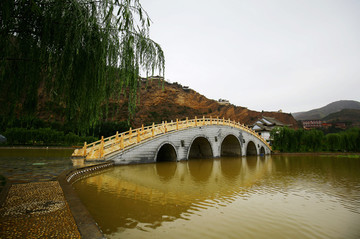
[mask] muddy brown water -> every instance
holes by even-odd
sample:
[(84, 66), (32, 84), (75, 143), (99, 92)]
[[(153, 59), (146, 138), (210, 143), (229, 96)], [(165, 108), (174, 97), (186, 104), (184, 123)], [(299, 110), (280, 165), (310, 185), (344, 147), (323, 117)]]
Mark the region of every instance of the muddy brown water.
[(122, 166), (115, 167), (75, 182), (73, 186), (82, 201), (108, 238), (360, 238), (360, 159), (327, 155), (305, 156), (276, 156), (262, 157), (223, 158)]

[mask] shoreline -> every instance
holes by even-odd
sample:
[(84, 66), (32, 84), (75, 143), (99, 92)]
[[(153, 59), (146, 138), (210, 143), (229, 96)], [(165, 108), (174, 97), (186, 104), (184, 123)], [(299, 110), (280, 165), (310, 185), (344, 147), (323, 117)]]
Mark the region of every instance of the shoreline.
[(360, 155), (360, 152), (281, 152), (283, 153), (278, 152), (277, 153), (273, 153), (270, 155), (288, 155), (299, 156), (316, 155)]

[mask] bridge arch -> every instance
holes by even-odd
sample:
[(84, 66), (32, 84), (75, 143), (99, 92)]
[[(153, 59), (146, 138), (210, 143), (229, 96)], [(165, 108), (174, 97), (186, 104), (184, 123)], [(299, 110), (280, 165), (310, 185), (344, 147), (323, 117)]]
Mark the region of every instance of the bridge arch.
[(220, 155), (221, 156), (229, 157), (240, 156), (242, 155), (241, 149), (241, 145), (239, 139), (235, 136), (232, 134), (228, 134), (223, 140), (221, 144)]
[(209, 158), (213, 157), (214, 154), (213, 151), (210, 141), (206, 136), (202, 135), (192, 138), (194, 139), (192, 140), (189, 148), (188, 153), (187, 159), (198, 158)]
[(253, 155), (257, 155), (257, 151), (255, 143), (252, 141), (248, 141), (246, 149), (246, 155), (249, 156)]
[(168, 142), (164, 142), (166, 143), (161, 144), (157, 150), (156, 156), (155, 157), (155, 161), (158, 162), (162, 162), (177, 161), (177, 154), (175, 146), (172, 143)]
[(259, 155), (260, 153), (260, 156), (265, 156), (265, 150), (263, 146), (261, 146), (260, 151)]

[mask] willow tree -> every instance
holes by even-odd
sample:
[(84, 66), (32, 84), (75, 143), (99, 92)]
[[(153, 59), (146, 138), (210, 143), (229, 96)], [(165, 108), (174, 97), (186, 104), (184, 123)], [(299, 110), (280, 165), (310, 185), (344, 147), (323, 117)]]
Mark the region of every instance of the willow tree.
[(0, 104), (2, 121), (9, 121), (22, 114), (32, 114), (38, 106), (39, 88), (46, 89), (46, 96), (64, 109), (67, 122), (71, 122), (78, 131), (84, 132), (100, 120), (103, 106), (107, 104), (110, 98), (116, 98), (125, 88), (129, 102), (129, 113), (134, 113), (136, 101), (136, 93), (140, 71), (163, 74), (164, 64), (164, 57), (161, 47), (149, 38), (150, 18), (138, 0), (104, 0), (100, 1), (86, 0), (0, 0), (0, 21), (1, 25), (0, 40)]

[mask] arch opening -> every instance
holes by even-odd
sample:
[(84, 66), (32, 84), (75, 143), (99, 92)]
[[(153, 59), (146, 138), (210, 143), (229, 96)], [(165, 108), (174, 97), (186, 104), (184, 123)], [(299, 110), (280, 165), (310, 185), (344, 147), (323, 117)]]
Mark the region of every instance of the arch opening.
[(261, 146), (260, 151), (260, 156), (265, 156), (265, 150), (263, 146)]
[(227, 136), (226, 136), (221, 145), (221, 156), (224, 157), (237, 157), (242, 155), (241, 152), (241, 147), (238, 139), (233, 135), (229, 135)]
[(249, 141), (247, 146), (246, 153), (247, 156), (256, 155), (257, 155), (256, 145), (253, 143), (255, 142)]
[(213, 154), (212, 149), (210, 143), (206, 138), (202, 137), (197, 137), (193, 142), (190, 148), (189, 157), (188, 157), (189, 159), (198, 158), (209, 158), (213, 157)]
[(177, 160), (177, 157), (176, 152), (174, 148), (171, 144), (163, 144), (157, 154), (156, 158), (156, 162), (173, 162)]

